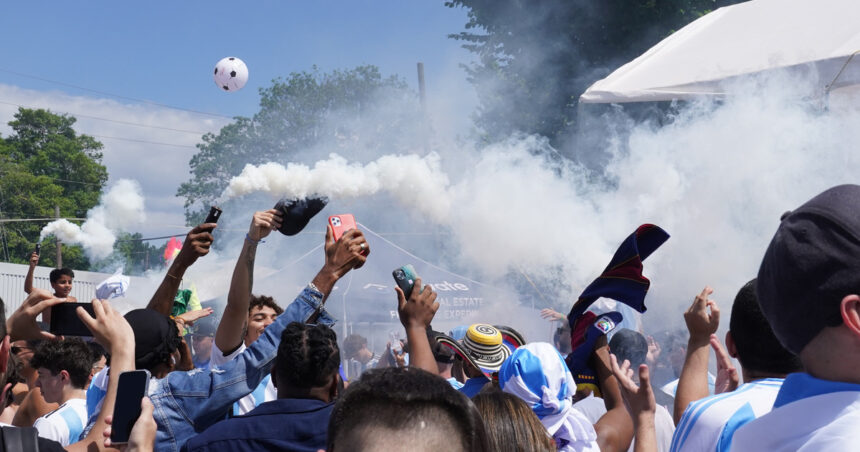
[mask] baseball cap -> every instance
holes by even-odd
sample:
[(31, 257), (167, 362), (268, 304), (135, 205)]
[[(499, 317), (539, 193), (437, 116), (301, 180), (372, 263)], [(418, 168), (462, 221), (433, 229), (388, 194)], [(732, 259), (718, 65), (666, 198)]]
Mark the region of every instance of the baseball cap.
[(777, 230), (766, 251), (759, 270), (756, 287), (759, 303), (775, 334), (784, 347), (797, 355), (824, 327), (841, 325), (842, 321), (840, 311), (841, 300), (847, 295), (860, 293), (860, 185), (841, 185), (828, 189), (792, 211), (785, 213)]

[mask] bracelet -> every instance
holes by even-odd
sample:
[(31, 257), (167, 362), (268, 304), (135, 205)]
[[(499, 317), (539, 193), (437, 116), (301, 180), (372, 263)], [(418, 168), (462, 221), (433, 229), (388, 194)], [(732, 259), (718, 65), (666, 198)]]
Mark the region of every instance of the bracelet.
[(166, 275), (167, 276), (176, 280), (180, 280), (180, 278), (177, 278), (179, 277), (173, 275), (168, 272)]
[(246, 232), (245, 240), (252, 244), (256, 245), (260, 243), (265, 243), (265, 241), (261, 239), (259, 240), (255, 240), (250, 238), (248, 234)]

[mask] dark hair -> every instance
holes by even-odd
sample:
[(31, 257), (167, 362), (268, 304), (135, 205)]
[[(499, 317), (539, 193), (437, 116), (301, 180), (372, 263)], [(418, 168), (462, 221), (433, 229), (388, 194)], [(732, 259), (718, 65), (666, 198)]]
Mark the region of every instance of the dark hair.
[(277, 315), (281, 315), (285, 310), (277, 304), (272, 297), (264, 295), (260, 295), (258, 296), (252, 295), (250, 301), (248, 310), (249, 314), (256, 308), (269, 307), (275, 311)]
[(620, 365), (625, 360), (630, 361), (630, 368), (635, 369), (645, 362), (648, 350), (648, 345), (647, 341), (643, 335), (636, 331), (624, 328), (617, 331), (609, 342), (609, 347), (612, 353), (615, 354)]
[(367, 339), (364, 337), (357, 334), (351, 334), (344, 339), (343, 345), (343, 349), (345, 357), (350, 358), (354, 356), (357, 352), (367, 345)]
[(502, 452), (532, 451), (539, 452), (552, 452), (557, 449), (553, 440), (532, 409), (521, 399), (511, 394), (504, 392), (497, 388), (483, 390), (472, 399), (483, 420), (491, 450)]
[(104, 356), (106, 360), (106, 366), (110, 366), (110, 357), (105, 348), (99, 344), (95, 342), (86, 342), (89, 348), (93, 355), (93, 364), (99, 360), (100, 358)]
[[(481, 452), (490, 450), (483, 423), (477, 409), (466, 396), (456, 390), (446, 381), (438, 376), (414, 367), (373, 369), (364, 373), (358, 381), (350, 385), (336, 404), (329, 421), (327, 443), (327, 451), (332, 452), (339, 450), (373, 450), (373, 441), (383, 441), (398, 442), (406, 447), (405, 441), (434, 447), (431, 443), (446, 444), (445, 449)], [(410, 432), (402, 438), (393, 438), (379, 433), (384, 430)]]
[(739, 360), (742, 367), (754, 371), (783, 374), (800, 371), (802, 367), (799, 358), (783, 347), (775, 335), (761, 309), (756, 296), (756, 278), (744, 285), (739, 291), (733, 303), (730, 320), (729, 330), (736, 346)]
[(296, 389), (306, 389), (323, 386), (330, 382), (332, 375), (336, 374), (339, 368), (340, 356), (335, 332), (326, 325), (308, 325), (297, 322), (291, 322), (282, 333), (274, 365), (276, 373), (277, 383), (285, 383)]
[(62, 268), (60, 269), (55, 269), (51, 271), (49, 275), (49, 279), (52, 284), (57, 282), (61, 276), (68, 276), (74, 278), (75, 276), (73, 270), (69, 268)]
[(49, 370), (55, 376), (63, 370), (69, 373), (72, 386), (78, 389), (86, 388), (93, 364), (92, 352), (85, 342), (78, 338), (70, 338), (58, 341), (43, 341), (36, 350), (31, 360), (31, 366), (35, 369), (44, 368)]

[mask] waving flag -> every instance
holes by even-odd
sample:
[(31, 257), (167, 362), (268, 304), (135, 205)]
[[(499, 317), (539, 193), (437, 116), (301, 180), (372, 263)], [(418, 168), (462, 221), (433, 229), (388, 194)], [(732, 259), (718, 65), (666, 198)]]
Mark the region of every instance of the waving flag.
[(623, 241), (610, 262), (600, 276), (585, 289), (573, 306), (568, 317), (572, 330), (577, 319), (599, 298), (603, 297), (613, 299), (630, 306), (641, 313), (645, 312), (644, 299), (650, 285), (650, 281), (642, 275), (643, 266), (642, 262), (664, 243), (669, 238), (669, 234), (659, 227), (651, 224), (643, 224)]

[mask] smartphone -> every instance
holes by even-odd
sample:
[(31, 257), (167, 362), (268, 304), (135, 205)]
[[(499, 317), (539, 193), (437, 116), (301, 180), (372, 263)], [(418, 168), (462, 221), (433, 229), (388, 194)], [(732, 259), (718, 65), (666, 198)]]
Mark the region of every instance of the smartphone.
[(35, 250), (36, 255), (40, 255), (41, 245), (40, 243), (36, 243), (34, 252)]
[(343, 234), (352, 229), (356, 229), (356, 223), (353, 214), (342, 214), (330, 216), (328, 221), (332, 228), (334, 241), (338, 241), (343, 235)]
[(216, 223), (220, 217), (222, 210), (216, 206), (212, 205), (210, 209), (209, 213), (203, 223)]
[(404, 293), (406, 299), (409, 299), (413, 290), (415, 281), (417, 278), (417, 274), (411, 264), (407, 264), (393, 271), (392, 274), (396, 283)]
[(147, 393), (151, 373), (147, 370), (135, 370), (120, 373), (116, 401), (114, 408), (110, 439), (112, 443), (117, 444), (127, 443), (133, 426), (141, 413), (141, 400)]
[(67, 302), (54, 305), (51, 309), (51, 313), (49, 330), (52, 334), (68, 336), (82, 336), (91, 337), (92, 333), (79, 318), (76, 311), (77, 307), (83, 307), (91, 316), (96, 317), (91, 303), (79, 303)]

